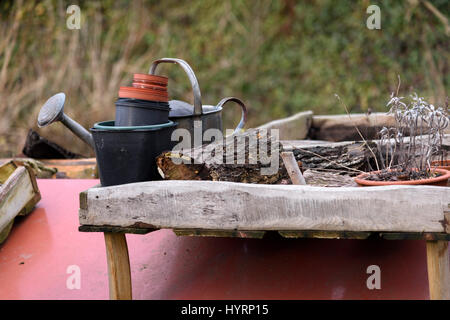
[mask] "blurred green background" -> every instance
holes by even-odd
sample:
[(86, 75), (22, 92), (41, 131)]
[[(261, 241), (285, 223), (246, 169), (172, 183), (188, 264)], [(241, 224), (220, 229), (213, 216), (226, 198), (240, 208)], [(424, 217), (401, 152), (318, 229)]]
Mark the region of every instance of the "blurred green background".
[[(397, 87), (397, 74), (402, 78), (402, 95), (415, 91), (437, 105), (443, 104), (450, 85), (450, 33), (449, 20), (450, 4), (449, 0), (421, 1), (382, 1), (326, 0), (304, 1), (281, 0), (227, 1), (222, 0), (106, 1), (0, 1), (0, 156), (10, 156), (20, 153), (29, 127), (36, 129), (36, 121), (40, 106), (53, 94), (63, 91), (67, 96), (65, 112), (88, 128), (95, 122), (114, 118), (114, 102), (120, 85), (130, 85), (133, 72), (146, 73), (153, 60), (163, 57), (177, 57), (186, 60), (193, 68), (199, 80), (203, 103), (215, 105), (224, 96), (235, 96), (244, 100), (249, 108), (248, 128), (304, 110), (313, 110), (315, 114), (336, 114), (345, 112), (334, 96), (337, 92), (352, 112), (383, 111), (390, 94)], [(93, 154), (87, 147), (59, 123), (37, 131), (67, 149), (86, 155)], [(169, 91), (172, 98), (192, 101), (189, 83), (181, 68), (162, 64), (158, 73), (170, 76)], [(70, 30), (66, 27), (67, 7), (77, 3), (81, 9), (81, 30)], [(366, 26), (367, 6), (377, 4), (381, 10), (381, 30), (369, 30)], [(235, 127), (240, 115), (238, 108), (230, 104), (223, 113), (225, 128)]]

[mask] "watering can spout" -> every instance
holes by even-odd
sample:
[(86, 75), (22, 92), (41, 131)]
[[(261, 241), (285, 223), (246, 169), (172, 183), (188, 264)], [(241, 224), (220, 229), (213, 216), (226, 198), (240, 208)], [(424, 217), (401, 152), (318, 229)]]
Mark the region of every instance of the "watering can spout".
[(91, 134), (83, 127), (64, 113), (65, 94), (61, 92), (51, 97), (47, 101), (42, 107), (39, 113), (37, 123), (39, 128), (45, 127), (55, 122), (61, 122), (76, 135), (82, 140), (86, 143), (92, 148), (94, 148), (94, 142)]

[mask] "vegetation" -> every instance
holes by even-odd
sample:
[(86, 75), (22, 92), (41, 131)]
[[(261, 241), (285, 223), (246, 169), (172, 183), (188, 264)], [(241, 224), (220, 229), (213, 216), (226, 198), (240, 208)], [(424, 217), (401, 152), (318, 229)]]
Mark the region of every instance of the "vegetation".
[(398, 89), (396, 94), (392, 93), (390, 101), (386, 105), (390, 107), (389, 113), (394, 115), (396, 127), (387, 128), (383, 127), (380, 132), (380, 142), (378, 145), (378, 153), (381, 158), (380, 168), (384, 170), (378, 175), (387, 175), (389, 179), (396, 178), (403, 175), (403, 179), (413, 179), (416, 177), (430, 177), (434, 175), (432, 168), (432, 158), (438, 156), (440, 160), (444, 159), (445, 151), (442, 147), (444, 131), (449, 125), (448, 106), (448, 102), (442, 107), (433, 105), (429, 103), (422, 97), (420, 97), (415, 93), (411, 95), (409, 101), (404, 101), (405, 97), (398, 97)]
[[(421, 92), (429, 102), (444, 101), (450, 82), (450, 33), (448, 0), (377, 1), (381, 9), (381, 30), (370, 30), (366, 27), (368, 0), (325, 0), (305, 1), (283, 0), (231, 1), (216, 0), (114, 1), (81, 1), (81, 30), (69, 30), (66, 26), (66, 8), (77, 1), (44, 0), (40, 1), (0, 1), (0, 157), (20, 153), (28, 128), (36, 128), (36, 119), (40, 107), (51, 95), (62, 91), (67, 94), (66, 113), (88, 128), (98, 121), (114, 118), (114, 104), (119, 86), (130, 84), (133, 72), (147, 72), (152, 61), (161, 57), (179, 57), (189, 62), (198, 76), (204, 103), (215, 104), (222, 98), (231, 95), (241, 98), (249, 107), (250, 127), (303, 110), (312, 110), (317, 114), (344, 113), (333, 93), (344, 96), (351, 112), (383, 111), (386, 92), (395, 91), (397, 75), (410, 85), (406, 90)], [(75, 152), (92, 155), (91, 151), (61, 125), (55, 125), (38, 131), (44, 136)], [(159, 71), (170, 77), (169, 92), (173, 98), (191, 100), (189, 83), (180, 68), (164, 65)], [(241, 113), (230, 105), (224, 111), (225, 127), (231, 128), (238, 120)]]

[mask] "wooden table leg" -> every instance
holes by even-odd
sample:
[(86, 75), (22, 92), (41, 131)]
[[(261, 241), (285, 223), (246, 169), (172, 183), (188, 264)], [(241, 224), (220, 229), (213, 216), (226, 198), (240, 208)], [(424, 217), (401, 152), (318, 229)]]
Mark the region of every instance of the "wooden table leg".
[(426, 241), (428, 274), (429, 283), (430, 299), (435, 300), (450, 300), (450, 269), (449, 262), (448, 241)]
[(124, 233), (112, 233), (104, 232), (108, 267), (109, 286), (110, 300), (132, 300), (131, 274), (130, 269), (130, 265), (126, 238)]

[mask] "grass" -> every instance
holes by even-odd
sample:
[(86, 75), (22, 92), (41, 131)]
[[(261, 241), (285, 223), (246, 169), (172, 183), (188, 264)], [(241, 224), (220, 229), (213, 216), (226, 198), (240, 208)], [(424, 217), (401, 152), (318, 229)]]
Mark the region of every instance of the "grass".
[[(80, 31), (66, 29), (66, 8), (77, 1), (42, 0), (38, 1), (1, 1), (0, 9), (0, 157), (20, 153), (28, 128), (37, 129), (36, 121), (40, 106), (53, 94), (63, 91), (67, 94), (66, 113), (89, 129), (95, 122), (114, 118), (114, 104), (119, 86), (130, 84), (133, 72), (147, 72), (152, 60), (163, 57), (179, 57), (189, 62), (198, 76), (204, 104), (215, 104), (224, 96), (235, 96), (247, 103), (249, 110), (249, 127), (305, 110), (313, 110), (316, 114), (345, 113), (333, 95), (337, 93), (345, 98), (350, 112), (383, 111), (387, 95), (396, 89), (398, 73), (402, 75), (402, 82), (410, 84), (408, 91), (418, 91), (432, 103), (444, 101), (450, 84), (449, 7), (447, 0), (425, 1), (380, 1), (381, 15), (381, 30), (366, 29), (366, 9), (371, 3), (366, 0), (357, 1), (345, 0), (340, 1), (322, 0), (299, 2), (291, 0), (225, 1), (214, 0), (204, 1), (122, 1), (80, 2), (82, 18)], [(91, 150), (58, 123), (37, 132), (74, 152), (92, 156)], [(171, 65), (163, 65), (157, 70), (170, 77), (169, 90), (171, 97), (191, 101), (192, 97), (188, 82), (182, 70)], [(226, 128), (232, 128), (239, 120), (240, 112), (230, 104), (223, 113)]]

